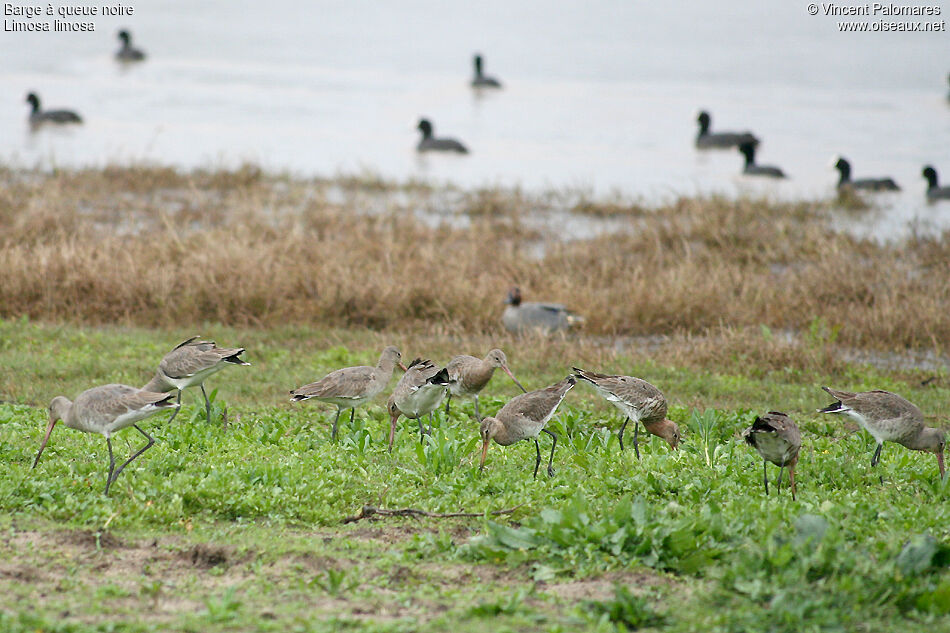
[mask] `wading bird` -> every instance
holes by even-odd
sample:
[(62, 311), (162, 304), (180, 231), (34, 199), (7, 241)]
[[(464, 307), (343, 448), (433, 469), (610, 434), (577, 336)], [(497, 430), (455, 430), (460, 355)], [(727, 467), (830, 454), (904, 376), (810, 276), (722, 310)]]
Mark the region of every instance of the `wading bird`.
[[(181, 343), (164, 356), (152, 380), (144, 386), (143, 391), (162, 392), (178, 391), (177, 401), (180, 405), (183, 389), (199, 385), (206, 404), (206, 419), (210, 422), (211, 405), (203, 383), (211, 375), (230, 365), (251, 365), (239, 358), (246, 348), (217, 348), (215, 341), (200, 341), (198, 335)], [(177, 409), (169, 422), (178, 414)]]
[(429, 414), (429, 428), (427, 432), (432, 433), (432, 412), (439, 407), (449, 388), (449, 377), (445, 368), (439, 368), (429, 361), (417, 358), (412, 361), (392, 392), (388, 404), (390, 418), (389, 451), (392, 452), (397, 420), (401, 415), (418, 421), (421, 441), (425, 432), (422, 422), (422, 417)]
[(793, 501), (796, 497), (796, 486), (794, 474), (801, 445), (801, 437), (799, 429), (787, 414), (773, 411), (755, 418), (753, 424), (742, 433), (743, 439), (756, 450), (763, 459), (763, 478), (766, 496), (768, 492), (767, 463), (771, 462), (780, 467), (776, 485), (780, 491), (783, 468), (788, 467), (790, 485)]
[(534, 439), (537, 455), (534, 476), (536, 478), (541, 459), (540, 447), (538, 439), (542, 431), (551, 436), (553, 441), (548, 466), (548, 475), (554, 477), (553, 457), (557, 441), (557, 435), (544, 427), (554, 414), (566, 394), (576, 383), (575, 377), (572, 374), (559, 382), (546, 388), (519, 395), (511, 400), (493, 417), (486, 417), (480, 424), (480, 435), (483, 442), (480, 465), (480, 469), (484, 468), (488, 448), (491, 440), (502, 446), (508, 446), (524, 439)]
[(507, 357), (501, 349), (492, 349), (483, 360), (469, 355), (459, 355), (452, 358), (446, 367), (450, 383), (445, 412), (447, 416), (450, 411), (451, 396), (462, 397), (474, 396), (476, 419), (481, 420), (479, 410), (478, 393), (488, 384), (496, 368), (501, 368), (525, 394), (527, 391), (515, 377), (507, 365)]
[[(111, 485), (125, 467), (154, 444), (154, 439), (135, 423), (155, 414), (170, 409), (178, 409), (180, 404), (172, 402), (172, 394), (152, 392), (121, 384), (110, 384), (85, 390), (72, 402), (62, 396), (58, 396), (51, 401), (49, 408), (49, 422), (41, 445), (33, 464), (35, 469), (56, 423), (62, 420), (67, 427), (88, 433), (98, 433), (106, 438), (110, 461), (105, 490), (107, 496)], [(112, 434), (131, 425), (147, 439), (147, 443), (116, 469), (111, 440)]]
[(398, 365), (401, 369), (406, 370), (400, 361), (401, 355), (397, 347), (389, 346), (383, 350), (375, 367), (367, 366), (359, 366), (343, 368), (332, 372), (320, 380), (291, 391), (293, 402), (315, 399), (335, 405), (337, 409), (332, 428), (331, 441), (336, 440), (339, 417), (343, 410), (351, 409), (350, 422), (352, 426), (356, 408), (369, 401), (385, 389), (391, 379), (394, 369)]
[(624, 448), (623, 435), (628, 422), (633, 421), (635, 426), (634, 441), (635, 457), (640, 458), (638, 446), (639, 425), (641, 421), (645, 429), (652, 434), (664, 439), (672, 449), (676, 449), (680, 440), (679, 430), (676, 423), (666, 418), (668, 406), (665, 396), (654, 386), (648, 382), (639, 378), (619, 375), (613, 376), (594, 373), (573, 366), (577, 377), (593, 385), (600, 395), (619, 409), (626, 417), (618, 435), (621, 452)]
[(912, 450), (931, 452), (936, 455), (941, 478), (945, 475), (943, 452), (945, 441), (945, 433), (941, 430), (925, 426), (924, 416), (918, 407), (899, 395), (881, 390), (853, 393), (821, 387), (837, 401), (818, 412), (846, 415), (857, 421), (859, 425), (870, 433), (878, 443), (870, 464), (873, 468), (879, 461), (884, 441), (896, 442)]

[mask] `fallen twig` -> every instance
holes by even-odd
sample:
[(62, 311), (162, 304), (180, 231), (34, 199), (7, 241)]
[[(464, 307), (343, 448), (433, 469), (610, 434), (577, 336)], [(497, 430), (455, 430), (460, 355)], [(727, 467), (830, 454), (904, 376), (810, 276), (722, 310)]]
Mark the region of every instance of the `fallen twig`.
[(371, 505), (366, 505), (362, 506), (360, 513), (356, 515), (344, 518), (342, 522), (344, 524), (355, 522), (374, 516), (403, 516), (437, 518), (466, 517), (478, 517), (490, 515), (496, 516), (512, 513), (519, 508), (526, 504), (523, 503), (508, 509), (498, 510), (487, 512), (461, 512), (435, 513), (412, 508), (394, 509), (379, 508)]

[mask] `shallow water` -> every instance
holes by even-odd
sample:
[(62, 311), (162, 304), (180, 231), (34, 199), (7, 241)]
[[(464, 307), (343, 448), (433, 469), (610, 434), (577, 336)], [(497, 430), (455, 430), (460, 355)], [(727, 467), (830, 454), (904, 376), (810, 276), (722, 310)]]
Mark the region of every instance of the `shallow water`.
[[(950, 102), (947, 98), (948, 33), (838, 33), (835, 17), (807, 15), (804, 3), (765, 3), (752, 0), (689, 1), (667, 6), (604, 0), (561, 3), (492, 0), (466, 4), (423, 1), (392, 3), (271, 1), (266, 4), (217, 0), (199, 2), (151, 0), (136, 5), (132, 18), (97, 18), (95, 33), (0, 33), (0, 82), (6, 87), (0, 107), (0, 159), (21, 166), (72, 166), (144, 161), (188, 167), (233, 166), (245, 161), (306, 176), (369, 170), (391, 179), (420, 179), (466, 186), (519, 185), (529, 188), (587, 188), (598, 194), (621, 193), (650, 203), (696, 193), (752, 193), (787, 198), (816, 198), (832, 195), (837, 174), (828, 166), (832, 155), (840, 152), (851, 160), (855, 177), (891, 175), (904, 187), (900, 194), (879, 197), (881, 209), (841, 218), (843, 228), (884, 238), (950, 228), (950, 203), (926, 205), (920, 169), (932, 162), (950, 183)], [(714, 129), (751, 129), (763, 139), (758, 162), (778, 164), (792, 177), (783, 183), (761, 182), (739, 176), (741, 160), (736, 152), (697, 152), (692, 146), (698, 109), (711, 110)], [(38, 90), (47, 106), (76, 108), (87, 119), (82, 127), (29, 131), (24, 95)], [(417, 156), (415, 122), (421, 114), (433, 119), (438, 133), (459, 137), (471, 147), (471, 156)], [(150, 59), (126, 68), (112, 61), (116, 30), (128, 26)], [(471, 53), (484, 52), (487, 71), (505, 82), (505, 90), (477, 95), (468, 86)], [(942, 3), (940, 19), (950, 19), (950, 5)]]

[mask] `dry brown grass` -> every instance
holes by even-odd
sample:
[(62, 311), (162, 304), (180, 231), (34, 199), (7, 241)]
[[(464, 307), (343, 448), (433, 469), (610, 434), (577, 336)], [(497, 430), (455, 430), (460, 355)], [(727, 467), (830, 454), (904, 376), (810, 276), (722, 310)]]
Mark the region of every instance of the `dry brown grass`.
[[(438, 332), (449, 335), (496, 332), (507, 286), (519, 284), (526, 298), (562, 301), (587, 316), (586, 334), (695, 337), (698, 351), (711, 334), (741, 350), (741, 341), (765, 325), (771, 332), (797, 332), (807, 345), (785, 346), (801, 354), (830, 341), (870, 349), (937, 348), (950, 337), (949, 240), (921, 239), (889, 247), (830, 231), (827, 208), (815, 203), (772, 203), (760, 200), (684, 199), (654, 210), (631, 205), (628, 229), (585, 240), (565, 241), (546, 236), (528, 221), (531, 213), (546, 213), (545, 205), (516, 191), (438, 192), (422, 187), (395, 187), (378, 180), (308, 181), (265, 175), (253, 166), (234, 171), (181, 173), (161, 168), (114, 168), (43, 175), (0, 170), (0, 316), (59, 321), (160, 325), (217, 322), (240, 326), (290, 324)], [(618, 216), (615, 207), (600, 211), (587, 201), (581, 213), (595, 223), (600, 215)], [(417, 219), (416, 212), (441, 212), (442, 224)], [(764, 336), (762, 350), (782, 351), (782, 344)]]

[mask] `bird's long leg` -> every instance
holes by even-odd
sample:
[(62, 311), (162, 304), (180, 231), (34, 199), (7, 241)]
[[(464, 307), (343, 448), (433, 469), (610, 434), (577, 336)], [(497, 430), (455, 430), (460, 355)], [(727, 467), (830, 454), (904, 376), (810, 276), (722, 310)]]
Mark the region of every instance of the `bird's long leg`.
[(430, 436), (432, 435), (433, 431), (433, 412), (430, 411), (429, 416), (429, 427), (428, 431)]
[(534, 439), (536, 446), (536, 465), (534, 471), (534, 477), (536, 480), (539, 466), (541, 462), (540, 446), (537, 438)]
[(211, 405), (204, 386), (203, 383), (200, 386), (200, 388), (205, 400), (206, 406), (206, 421), (210, 423), (211, 422), (210, 413)]
[(452, 395), (453, 394), (449, 393), (446, 398), (445, 414), (447, 418), (450, 412), (450, 404)]
[(420, 443), (424, 443), (424, 437), (426, 432), (421, 416), (417, 420), (418, 425), (419, 429), (420, 439)]
[(118, 468), (112, 476), (112, 481), (116, 480), (121, 472), (135, 459), (152, 446), (155, 442), (154, 438), (148, 434), (137, 425), (133, 425), (134, 428), (144, 435), (148, 439), (147, 444), (140, 449), (135, 453)]
[(874, 467), (879, 463), (880, 455), (883, 447), (883, 443), (879, 443), (872, 457), (871, 466)]
[(796, 486), (794, 476), (795, 465), (794, 463), (789, 466), (789, 475), (790, 485), (793, 501), (797, 500), (796, 499)]
[(181, 408), (182, 391), (179, 388), (178, 393), (177, 402), (178, 406), (172, 416), (169, 418), (168, 423), (171, 423), (178, 414)]
[(388, 447), (389, 453), (392, 453), (392, 448), (393, 446), (396, 427), (398, 416), (394, 417), (391, 416), (390, 427), (390, 431), (388, 441)]
[(337, 412), (333, 423), (331, 435), (331, 441), (335, 442), (337, 434), (338, 422), (340, 415), (342, 411), (342, 408), (338, 406)]
[(635, 424), (634, 447), (636, 456), (639, 461), (640, 457), (638, 446), (639, 426), (639, 419)]
[(105, 495), (108, 495), (109, 489), (113, 479), (113, 473), (115, 466), (115, 462), (112, 448), (111, 444), (111, 440), (107, 435), (107, 444), (110, 460), (109, 471), (107, 477), (107, 482), (105, 490)]
[(547, 429), (543, 429), (541, 430), (551, 436), (553, 441), (550, 455), (549, 459), (548, 470), (548, 474), (551, 478), (554, 476), (553, 461), (554, 452), (556, 447), (557, 441), (557, 435), (551, 431)]
[(781, 483), (784, 469), (784, 465), (781, 465), (776, 484), (777, 488), (777, 494), (780, 494), (781, 487)]
[(622, 451), (624, 450), (623, 437), (624, 431), (627, 425), (630, 420), (628, 416), (624, 421), (624, 422), (619, 432), (618, 437), (620, 446), (620, 450)]
[(481, 417), (479, 411), (479, 401), (478, 396), (479, 395), (475, 394), (474, 399), (475, 403), (475, 407), (476, 421), (481, 422)]
[(766, 496), (768, 496), (768, 489), (767, 466), (767, 461), (763, 460), (763, 478)]

